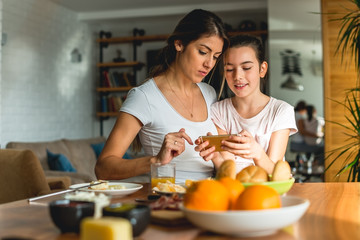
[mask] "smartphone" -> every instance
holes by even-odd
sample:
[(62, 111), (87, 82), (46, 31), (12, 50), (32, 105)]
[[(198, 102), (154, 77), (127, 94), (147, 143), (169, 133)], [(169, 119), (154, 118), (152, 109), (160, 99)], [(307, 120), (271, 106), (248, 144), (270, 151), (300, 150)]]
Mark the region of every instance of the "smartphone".
[(215, 151), (223, 151), (225, 150), (221, 149), (221, 144), (222, 140), (230, 139), (228, 138), (231, 136), (235, 136), (238, 134), (227, 134), (225, 135), (219, 135), (205, 136), (201, 136), (199, 137), (201, 142), (202, 143), (206, 141), (209, 141), (209, 145), (205, 148), (205, 150), (213, 146), (215, 146)]

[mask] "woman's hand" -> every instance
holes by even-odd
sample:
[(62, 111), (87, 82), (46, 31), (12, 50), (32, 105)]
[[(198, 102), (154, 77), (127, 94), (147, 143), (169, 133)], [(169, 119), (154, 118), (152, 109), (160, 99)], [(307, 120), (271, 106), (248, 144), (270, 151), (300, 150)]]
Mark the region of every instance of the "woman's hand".
[[(207, 149), (205, 148), (209, 145), (209, 141), (202, 142), (200, 138), (199, 138), (195, 140), (195, 144), (198, 145), (195, 147), (195, 151), (199, 152), (199, 155), (206, 161), (207, 161), (211, 160), (213, 163), (216, 169), (221, 165), (224, 160), (224, 159), (221, 153), (219, 152), (215, 152), (215, 146), (213, 146)], [(207, 136), (211, 136), (212, 135), (209, 131), (207, 134)]]
[(223, 149), (227, 151), (243, 158), (249, 159), (260, 160), (265, 153), (266, 156), (266, 154), (263, 149), (256, 141), (250, 133), (245, 130), (243, 130), (237, 135), (239, 136), (230, 136), (230, 141), (225, 141), (227, 140), (222, 141), (222, 149)]
[(169, 163), (175, 157), (181, 154), (185, 149), (185, 141), (187, 141), (190, 145), (194, 145), (190, 137), (185, 133), (185, 128), (180, 128), (179, 132), (169, 133), (165, 135), (163, 143), (161, 148), (157, 156), (157, 161), (164, 165), (165, 164)]

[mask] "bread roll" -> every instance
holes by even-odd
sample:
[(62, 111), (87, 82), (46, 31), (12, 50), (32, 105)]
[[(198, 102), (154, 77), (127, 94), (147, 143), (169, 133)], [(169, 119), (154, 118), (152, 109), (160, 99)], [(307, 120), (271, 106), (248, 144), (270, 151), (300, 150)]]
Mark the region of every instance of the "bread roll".
[(250, 182), (255, 183), (260, 182), (264, 182), (268, 181), (268, 175), (266, 171), (262, 168), (258, 166), (253, 165), (247, 167), (242, 170), (236, 175), (236, 179), (240, 181), (241, 182)]
[(272, 175), (272, 181), (279, 181), (288, 180), (292, 177), (291, 170), (289, 163), (286, 161), (280, 160), (276, 162)]
[(232, 160), (225, 160), (221, 165), (217, 171), (216, 178), (217, 179), (219, 179), (223, 177), (229, 177), (233, 179), (235, 179), (236, 173), (236, 166), (234, 161)]

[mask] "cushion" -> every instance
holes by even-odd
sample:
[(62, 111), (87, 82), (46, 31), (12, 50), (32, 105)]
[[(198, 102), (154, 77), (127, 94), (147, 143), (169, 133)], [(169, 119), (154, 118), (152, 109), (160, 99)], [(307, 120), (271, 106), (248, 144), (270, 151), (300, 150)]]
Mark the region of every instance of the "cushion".
[(72, 165), (65, 155), (61, 154), (55, 154), (51, 152), (47, 149), (48, 163), (50, 170), (62, 171), (67, 172), (76, 172), (76, 170)]
[(106, 142), (100, 142), (102, 143), (91, 144), (92, 147), (95, 153), (97, 159), (99, 157), (104, 147), (105, 143)]
[[(102, 143), (92, 144), (91, 145), (96, 155), (96, 157), (97, 159), (100, 155), (104, 147), (105, 143), (106, 142), (100, 142)], [(123, 157), (125, 159), (131, 159), (131, 156), (126, 152)]]

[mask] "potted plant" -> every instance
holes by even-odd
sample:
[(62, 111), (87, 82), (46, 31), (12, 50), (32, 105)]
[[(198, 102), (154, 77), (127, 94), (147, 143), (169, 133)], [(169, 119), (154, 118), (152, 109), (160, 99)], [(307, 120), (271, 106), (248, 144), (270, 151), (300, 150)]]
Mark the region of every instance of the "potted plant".
[[(360, 87), (359, 83), (360, 75), (360, 69), (359, 65), (360, 61), (360, 0), (349, 0), (357, 6), (355, 9), (345, 9), (349, 12), (342, 17), (334, 19), (333, 20), (341, 22), (341, 26), (338, 39), (336, 53), (341, 55), (341, 62), (343, 63), (345, 54), (349, 52), (352, 60), (353, 58), (357, 74), (356, 86), (346, 92), (344, 102), (335, 101), (344, 107), (347, 124), (331, 121), (327, 121), (343, 127), (348, 138), (344, 145), (329, 152), (326, 158), (331, 159), (330, 163), (325, 170), (327, 170), (337, 161), (342, 157), (345, 157), (342, 166), (337, 173), (337, 176), (342, 173), (349, 170), (350, 172), (347, 180), (355, 182), (355, 181), (360, 182), (360, 100)], [(346, 66), (350, 62), (345, 62)]]

